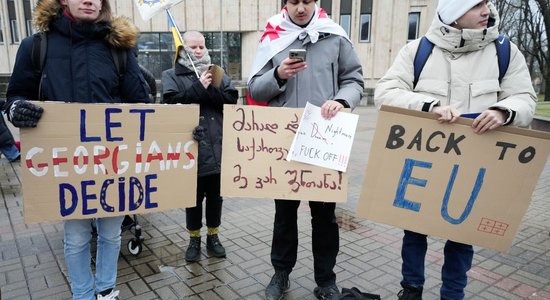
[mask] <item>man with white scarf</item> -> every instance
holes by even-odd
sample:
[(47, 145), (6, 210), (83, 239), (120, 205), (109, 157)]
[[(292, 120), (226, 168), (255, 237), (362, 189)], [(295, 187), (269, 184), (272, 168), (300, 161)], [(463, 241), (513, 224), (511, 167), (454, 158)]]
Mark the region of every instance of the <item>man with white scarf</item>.
[[(322, 116), (327, 119), (333, 118), (343, 107), (353, 108), (358, 104), (362, 96), (363, 88), (362, 67), (353, 46), (344, 30), (329, 18), (324, 10), (316, 6), (315, 0), (288, 0), (280, 13), (270, 18), (260, 42), (249, 80), (249, 94), (258, 102), (267, 102), (269, 106), (282, 107), (304, 107), (309, 102), (320, 107)], [(335, 213), (335, 203), (329, 203), (310, 201), (312, 220), (312, 249), (314, 260), (314, 275), (317, 286), (313, 292), (318, 299), (340, 299), (341, 295), (336, 285), (336, 276), (333, 270), (339, 249), (339, 236)], [(289, 275), (296, 263), (298, 242), (297, 213), (300, 201), (275, 199), (276, 210), (271, 255), (271, 259), (275, 272), (265, 292), (266, 299), (281, 299), (290, 286)], [(289, 57), (289, 49), (305, 49), (307, 53), (305, 62)]]

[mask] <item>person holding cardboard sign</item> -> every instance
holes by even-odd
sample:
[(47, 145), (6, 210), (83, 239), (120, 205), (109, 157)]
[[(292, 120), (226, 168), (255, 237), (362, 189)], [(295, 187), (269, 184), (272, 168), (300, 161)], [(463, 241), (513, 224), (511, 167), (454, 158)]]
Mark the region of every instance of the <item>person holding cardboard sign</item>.
[[(260, 42), (249, 80), (249, 92), (254, 99), (265, 102), (274, 107), (305, 107), (308, 101), (321, 108), (321, 115), (326, 119), (331, 119), (344, 107), (353, 108), (359, 103), (363, 90), (362, 66), (352, 45), (344, 29), (331, 20), (323, 9), (319, 8), (314, 0), (283, 1), (286, 5), (279, 14), (270, 18)], [(309, 201), (312, 219), (312, 238), (314, 265), (314, 276), (317, 286), (312, 293), (319, 299), (340, 299), (341, 295), (336, 285), (336, 275), (333, 270), (339, 249), (339, 233), (335, 215), (335, 203)], [(289, 275), (296, 264), (298, 243), (297, 212), (300, 202), (296, 200), (281, 200), (275, 199), (275, 216), (271, 254), (271, 260), (275, 273), (265, 291), (266, 299), (280, 299), (290, 286)]]
[[(24, 39), (19, 48), (13, 72), (7, 92), (6, 112), (11, 122), (18, 127), (36, 127), (42, 115), (43, 108), (27, 100), (41, 100), (90, 103), (148, 102), (148, 87), (140, 71), (135, 55), (130, 51), (137, 43), (138, 29), (125, 18), (112, 16), (109, 0), (41, 0), (34, 11), (34, 25), (41, 32), (47, 32), (47, 36), (37, 34)], [(96, 224), (98, 238), (97, 245), (95, 277), (92, 272), (90, 246), (92, 235), (91, 219), (73, 219), (64, 221), (64, 254), (70, 280), (73, 299), (118, 299), (119, 291), (114, 290), (117, 276), (117, 266), (121, 241), (121, 226), (124, 216), (98, 218), (93, 220)], [(43, 64), (38, 72), (34, 62), (33, 53), (37, 44), (34, 39), (47, 38), (49, 48), (41, 47), (44, 55), (40, 60)], [(124, 76), (120, 76), (111, 51), (115, 48), (123, 53), (126, 64)]]
[[(502, 45), (508, 41), (498, 33), (499, 17), (494, 5), (486, 0), (439, 0), (437, 13), (429, 30), (425, 37), (432, 46), (425, 52), (422, 38), (408, 44), (400, 51), (391, 67), (378, 83), (375, 90), (375, 103), (379, 107), (383, 104), (435, 113), (441, 123), (453, 123), (463, 114), (473, 117), (472, 130), (479, 135), (506, 125), (519, 126), (528, 126), (534, 114), (536, 99), (524, 57), (515, 45), (511, 43), (503, 50), (507, 55), (499, 54)], [(424, 263), (427, 250), (427, 235), (405, 230), (402, 248), (402, 290), (398, 293), (399, 299), (421, 299), (424, 281)], [(472, 246), (448, 240), (444, 248), (444, 263), (442, 269), (442, 285), (440, 291), (441, 299), (461, 299), (465, 298), (464, 289), (467, 284), (467, 271), (471, 268), (474, 251)], [(418, 57), (426, 57), (421, 65)]]
[[(200, 259), (203, 200), (206, 199), (207, 248), (208, 252), (217, 257), (225, 257), (226, 252), (218, 237), (222, 211), (222, 199), (220, 195), (221, 179), (221, 153), (223, 129), (223, 104), (237, 104), (238, 92), (233, 86), (230, 79), (220, 67), (211, 64), (211, 60), (205, 44), (205, 38), (199, 31), (188, 31), (183, 35), (184, 49), (180, 49), (177, 61), (173, 68), (163, 71), (162, 76), (162, 89), (163, 102), (171, 104), (179, 103), (188, 104), (200, 104), (200, 114), (199, 125), (193, 133), (195, 139), (199, 142), (198, 173), (197, 186), (196, 207), (186, 208), (186, 226), (190, 234), (190, 242), (185, 254), (186, 261), (194, 262)], [(193, 64), (189, 59), (193, 59)]]

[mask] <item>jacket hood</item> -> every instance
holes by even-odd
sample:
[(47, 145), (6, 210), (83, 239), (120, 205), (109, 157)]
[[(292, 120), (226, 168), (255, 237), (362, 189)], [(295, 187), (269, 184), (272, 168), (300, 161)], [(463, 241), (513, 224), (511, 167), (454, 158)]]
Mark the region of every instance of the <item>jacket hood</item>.
[(497, 39), (499, 34), (498, 27), (500, 23), (500, 19), (497, 11), (494, 5), (489, 2), (490, 15), (488, 28), (484, 29), (458, 29), (443, 23), (440, 19), (437, 12), (426, 36), (429, 40), (437, 46), (450, 52), (461, 53), (475, 51), (483, 48)]
[[(111, 29), (109, 34), (105, 38), (106, 41), (115, 48), (134, 48), (137, 44), (137, 40), (139, 32), (137, 28), (128, 18), (121, 16), (112, 17), (111, 23)], [(37, 5), (34, 12), (33, 21), (34, 27), (39, 31), (48, 31), (51, 25), (55, 19), (63, 14), (63, 8), (57, 0), (42, 0)]]

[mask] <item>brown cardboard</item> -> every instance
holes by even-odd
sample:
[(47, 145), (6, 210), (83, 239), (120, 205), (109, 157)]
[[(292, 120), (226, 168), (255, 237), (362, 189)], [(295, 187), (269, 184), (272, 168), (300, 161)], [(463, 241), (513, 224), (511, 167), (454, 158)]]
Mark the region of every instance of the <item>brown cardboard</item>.
[[(95, 104), (34, 102), (45, 109), (37, 128), (25, 128), (21, 130), (22, 151), (21, 168), (23, 188), (25, 223), (46, 221), (100, 217), (163, 211), (170, 209), (194, 206), (196, 201), (197, 145), (192, 138), (192, 130), (198, 123), (199, 107), (195, 105), (159, 105)], [(172, 158), (179, 155), (179, 159), (171, 159), (172, 163), (166, 164), (169, 152), (173, 153)], [(106, 206), (100, 205), (103, 187)], [(73, 198), (77, 200), (75, 209), (71, 210)], [(103, 207), (111, 206), (113, 211), (105, 211)], [(130, 198), (136, 207), (130, 208)], [(110, 149), (108, 156), (102, 148)], [(54, 149), (62, 150), (55, 156)], [(133, 198), (130, 192), (130, 185), (133, 191)], [(83, 209), (86, 202), (88, 210)], [(124, 191), (121, 198), (120, 188)], [(86, 161), (84, 151), (88, 153)], [(117, 175), (114, 165), (119, 170)], [(87, 196), (83, 197), (84, 188)], [(127, 161), (128, 168), (123, 167)], [(75, 168), (74, 159), (78, 162)], [(98, 155), (94, 156), (94, 148)]]
[(222, 177), (221, 192), (223, 196), (255, 198), (302, 200), (311, 200), (329, 202), (345, 202), (347, 198), (348, 174), (295, 161), (290, 162), (285, 159), (297, 129), (304, 108), (285, 108), (233, 105), (224, 105), (224, 130), (222, 164)]
[(218, 88), (219, 88), (223, 79), (225, 71), (220, 67), (214, 64), (213, 64), (209, 66), (208, 73), (209, 71), (212, 75), (212, 85)]
[[(379, 115), (370, 153), (357, 215), (371, 220), (426, 234), (506, 252), (510, 248), (521, 221), (530, 203), (532, 193), (550, 152), (550, 134), (525, 129), (505, 127), (479, 135), (472, 132), (470, 119), (461, 119), (455, 124), (439, 124), (434, 114), (383, 106)], [(412, 208), (419, 204), (417, 212)], [(408, 161), (410, 167), (405, 167)], [(453, 182), (450, 189), (449, 182)]]

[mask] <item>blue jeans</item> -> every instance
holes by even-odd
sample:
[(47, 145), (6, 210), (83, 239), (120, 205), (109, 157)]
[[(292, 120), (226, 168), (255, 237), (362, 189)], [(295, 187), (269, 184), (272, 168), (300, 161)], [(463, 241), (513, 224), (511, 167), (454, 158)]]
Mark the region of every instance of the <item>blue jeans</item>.
[[(442, 286), (440, 290), (441, 297), (445, 299), (464, 299), (464, 289), (467, 284), (467, 271), (471, 268), (473, 257), (473, 246), (447, 240), (444, 249), (444, 263), (442, 269)], [(427, 236), (425, 235), (405, 230), (405, 234), (403, 238), (402, 252), (401, 253), (403, 262), (402, 267), (402, 273), (403, 279), (400, 284), (403, 286), (422, 287), (425, 281), (424, 272), (424, 265), (427, 248)]]
[(10, 161), (12, 161), (16, 159), (16, 158), (20, 156), (20, 153), (16, 146), (12, 144), (12, 145), (5, 146), (1, 148), (0, 147), (0, 152)]
[(91, 267), (91, 261), (90, 244), (92, 236), (91, 232), (92, 228), (90, 219), (86, 219), (70, 220), (64, 221), (64, 249), (65, 259), (71, 284), (71, 288), (73, 295), (73, 299), (95, 299), (95, 294), (108, 289), (115, 287), (117, 275), (117, 264), (119, 255), (121, 240), (121, 226), (124, 216), (112, 217), (95, 219), (97, 232), (96, 275), (94, 280)]

